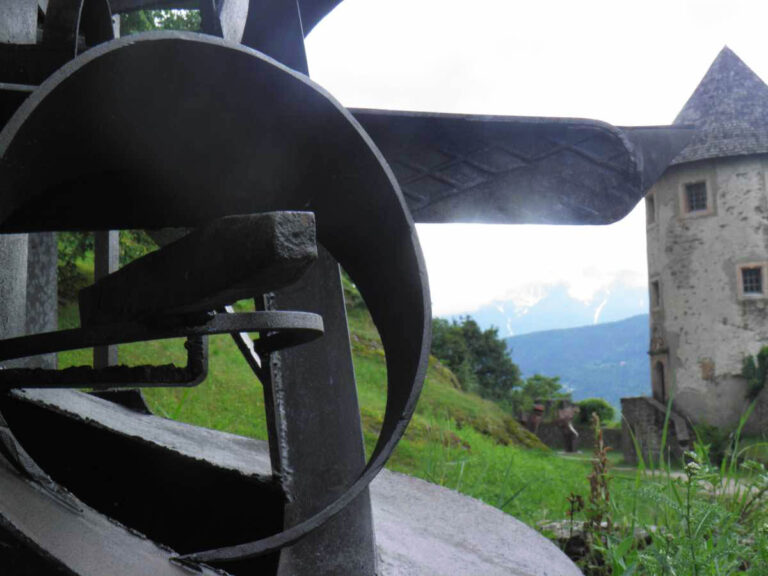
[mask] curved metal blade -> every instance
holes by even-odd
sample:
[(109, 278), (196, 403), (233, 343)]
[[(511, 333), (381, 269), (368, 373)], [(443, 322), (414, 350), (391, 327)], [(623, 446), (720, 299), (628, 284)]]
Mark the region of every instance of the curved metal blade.
[(690, 129), (677, 127), (622, 129), (594, 120), (461, 115), (363, 110), (354, 110), (353, 114), (380, 148), (396, 175), (415, 220), (419, 222), (461, 222), (567, 224), (606, 224), (624, 217), (635, 205), (676, 154), (685, 146), (692, 133)]
[(313, 516), (267, 539), (188, 557), (194, 560), (230, 560), (262, 554), (296, 541), (354, 501), (383, 466), (408, 425), (420, 393), (428, 361), (431, 320), (426, 270), (413, 223), (392, 172), (368, 136), (340, 104), (302, 75), (257, 52), (209, 36), (167, 32), (132, 36), (98, 46), (62, 67), (25, 101), (0, 134), (0, 232), (52, 229), (105, 229), (197, 226), (223, 215), (280, 210), (310, 210), (315, 213), (318, 240), (350, 275), (366, 301), (384, 344), (387, 364), (388, 397), (380, 438), (365, 469), (342, 496)]

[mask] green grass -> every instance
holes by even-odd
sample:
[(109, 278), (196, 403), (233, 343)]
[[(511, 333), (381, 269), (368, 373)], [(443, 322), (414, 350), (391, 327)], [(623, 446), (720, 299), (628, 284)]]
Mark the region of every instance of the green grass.
[[(455, 375), (431, 357), (424, 389), (412, 422), (387, 467), (476, 497), (513, 515), (532, 526), (565, 519), (570, 493), (588, 496), (591, 454), (563, 457), (547, 449), (496, 404), (462, 390)], [(695, 509), (687, 510), (681, 496), (692, 493), (688, 482), (665, 463), (657, 462), (653, 476), (641, 469), (623, 467), (619, 454), (608, 454), (611, 471), (609, 510), (617, 530), (601, 537), (606, 545), (604, 558), (613, 566), (613, 575), (624, 574), (628, 565), (649, 566), (656, 561), (687, 568), (692, 564), (683, 555), (696, 553), (702, 558), (715, 558), (706, 549), (694, 548), (695, 536), (683, 534), (694, 518), (708, 529), (708, 538), (723, 548), (731, 563), (738, 557), (749, 558), (751, 574), (758, 574), (766, 564), (746, 549), (742, 534), (754, 533), (753, 526), (761, 526), (767, 514), (762, 505), (754, 510), (748, 522), (738, 520), (738, 509), (753, 492), (713, 495), (706, 481), (694, 491)], [(209, 338), (209, 376), (201, 386), (188, 389), (148, 389), (143, 393), (155, 414), (202, 426), (261, 439), (268, 437), (262, 389), (228, 335)], [(365, 443), (369, 452), (375, 444), (385, 407), (386, 373), (383, 349), (376, 329), (351, 285), (346, 285), (351, 341)], [(129, 365), (186, 362), (182, 339), (119, 346), (120, 362)], [(663, 529), (665, 540), (655, 534), (646, 548), (638, 548), (632, 533), (634, 527)], [(60, 353), (60, 367), (91, 363), (91, 350)], [(76, 305), (64, 304), (59, 312), (62, 329), (78, 325)], [(731, 466), (726, 475), (752, 489), (756, 472), (742, 473), (738, 466)], [(754, 438), (748, 451), (754, 456), (765, 453), (765, 444)], [(582, 562), (587, 574), (608, 574), (592, 567), (588, 558)], [(84, 276), (90, 272), (88, 262), (77, 263)], [(588, 509), (577, 514), (576, 520), (587, 519)], [(648, 574), (666, 574), (662, 565)], [(758, 529), (759, 544), (768, 542)], [(238, 303), (239, 310), (250, 307), (245, 303)]]
[[(209, 376), (202, 385), (192, 388), (167, 388), (145, 389), (144, 394), (153, 411), (159, 415), (213, 429), (226, 431), (250, 437), (266, 439), (267, 430), (262, 387), (245, 362), (240, 359), (238, 351), (229, 336), (217, 336), (209, 338)], [(186, 352), (183, 346), (183, 339), (172, 339), (119, 346), (119, 360), (121, 364), (133, 365), (151, 363), (160, 364), (175, 363), (180, 366), (186, 363)], [(92, 364), (92, 354), (89, 349), (58, 354), (60, 367)], [(77, 306), (71, 305), (60, 308), (60, 328), (70, 328), (78, 325)]]
[[(589, 458), (565, 459), (550, 451), (496, 404), (461, 389), (455, 375), (431, 357), (426, 382), (414, 418), (388, 465), (390, 469), (419, 477), (480, 499), (509, 513), (534, 526), (542, 522), (563, 519), (567, 505), (565, 498), (571, 492), (585, 493), (588, 488)], [(209, 339), (210, 370), (206, 382), (194, 388), (171, 388), (145, 389), (144, 394), (152, 410), (158, 415), (197, 425), (260, 439), (268, 438), (262, 388), (228, 336), (216, 336)], [(353, 355), (365, 442), (369, 454), (375, 443), (385, 408), (386, 374), (383, 350), (375, 328), (367, 313), (360, 309), (350, 309), (349, 320)], [(185, 352), (181, 338), (119, 346), (120, 362), (129, 365), (145, 363), (185, 363)], [(92, 356), (90, 349), (60, 353), (60, 367), (90, 364)], [(631, 472), (617, 475), (617, 500), (627, 502), (634, 482)], [(78, 326), (77, 307), (71, 304), (60, 309), (60, 324), (63, 329)]]
[[(566, 504), (564, 498), (570, 491), (585, 491), (588, 462), (563, 460), (547, 449), (496, 404), (461, 389), (454, 375), (432, 357), (419, 405), (406, 434), (389, 463), (389, 468), (458, 490), (504, 510), (531, 524), (544, 520), (562, 518)], [(145, 389), (144, 394), (155, 414), (202, 426), (266, 440), (267, 431), (262, 388), (228, 336), (210, 337), (210, 367), (208, 380), (196, 388)], [(375, 443), (385, 408), (386, 372), (383, 350), (375, 328), (366, 312), (358, 308), (350, 310), (350, 327), (354, 362), (365, 441), (369, 452)], [(185, 363), (185, 354), (182, 339), (119, 346), (120, 362), (129, 365), (145, 363)], [(90, 349), (59, 354), (61, 367), (91, 363)], [(64, 328), (76, 326), (78, 322), (76, 305), (69, 304), (61, 307), (60, 326)]]

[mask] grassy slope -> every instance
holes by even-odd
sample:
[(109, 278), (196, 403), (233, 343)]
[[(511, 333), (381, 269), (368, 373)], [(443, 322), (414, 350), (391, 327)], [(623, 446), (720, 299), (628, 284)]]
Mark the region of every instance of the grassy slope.
[[(587, 492), (587, 462), (563, 460), (550, 452), (495, 404), (460, 389), (454, 375), (432, 358), (425, 386), (412, 423), (389, 464), (389, 468), (417, 476), (479, 498), (532, 524), (542, 520), (563, 518), (566, 506), (565, 497), (572, 491)], [(144, 394), (155, 413), (189, 423), (262, 439), (266, 438), (266, 426), (261, 385), (251, 372), (228, 336), (210, 338), (210, 368), (208, 380), (194, 389), (147, 389)], [(384, 410), (386, 373), (383, 352), (377, 333), (367, 313), (360, 308), (350, 310), (351, 337), (366, 446), (370, 450), (374, 445)], [(120, 346), (120, 362), (125, 364), (185, 362), (184, 350), (180, 339)], [(60, 354), (60, 367), (90, 363), (90, 350)], [(62, 306), (60, 317), (61, 328), (77, 326), (76, 306)]]

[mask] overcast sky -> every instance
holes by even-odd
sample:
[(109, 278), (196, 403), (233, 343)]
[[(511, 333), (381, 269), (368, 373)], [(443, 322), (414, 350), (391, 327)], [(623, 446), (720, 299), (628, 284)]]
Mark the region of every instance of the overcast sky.
[[(594, 118), (618, 125), (654, 125), (671, 123), (721, 48), (727, 44), (761, 77), (768, 78), (768, 4), (759, 0), (665, 0), (624, 1), (620, 0), (346, 0), (310, 33), (307, 44), (311, 76), (347, 106), (445, 112)], [(494, 300), (530, 304), (554, 284), (566, 285), (571, 296), (587, 302), (601, 289), (620, 283), (632, 287), (646, 286), (644, 210), (642, 204), (622, 222), (606, 227), (483, 226), (479, 225), (419, 225), (419, 233), (428, 266), (435, 315), (470, 312)]]

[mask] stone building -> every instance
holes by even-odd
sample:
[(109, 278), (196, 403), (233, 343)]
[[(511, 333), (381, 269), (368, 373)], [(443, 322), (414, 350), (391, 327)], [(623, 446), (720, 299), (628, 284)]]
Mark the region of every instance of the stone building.
[[(653, 399), (623, 399), (624, 415), (642, 429), (641, 422), (657, 421), (671, 394), (676, 414), (695, 424), (708, 424), (725, 428), (735, 427), (748, 404), (746, 380), (740, 375), (744, 356), (754, 354), (768, 342), (768, 194), (766, 179), (768, 168), (768, 86), (727, 47), (722, 50), (674, 122), (698, 127), (699, 132), (646, 196), (648, 265), (650, 301), (650, 357)], [(768, 397), (762, 392), (748, 430), (754, 433), (762, 430), (768, 422)], [(688, 435), (680, 429), (681, 443)]]

